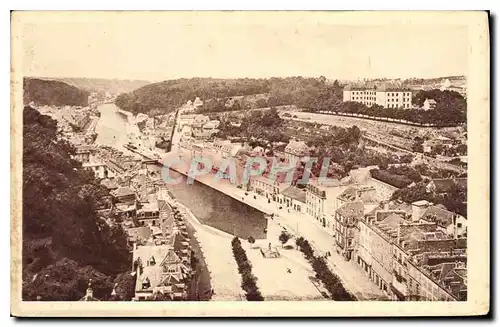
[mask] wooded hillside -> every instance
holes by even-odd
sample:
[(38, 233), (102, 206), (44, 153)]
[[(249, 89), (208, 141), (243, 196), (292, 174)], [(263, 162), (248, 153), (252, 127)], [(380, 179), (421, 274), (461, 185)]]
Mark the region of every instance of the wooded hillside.
[(92, 173), (83, 169), (79, 163), (70, 157), (75, 151), (66, 141), (56, 140), (56, 122), (51, 118), (41, 114), (30, 107), (25, 107), (23, 114), (23, 220), (23, 300), (35, 300), (39, 297), (43, 300), (77, 300), (84, 296), (88, 281), (91, 277), (94, 285), (94, 296), (104, 299), (110, 296), (115, 276), (128, 270), (131, 260), (124, 232), (120, 225), (111, 228), (97, 215), (98, 207), (109, 207), (109, 203), (104, 202), (108, 193), (95, 179)]
[(25, 78), (23, 81), (23, 101), (26, 106), (32, 102), (33, 102), (37, 105), (62, 106), (68, 105), (81, 106), (87, 106), (89, 93), (78, 88), (59, 81)]
[[(241, 79), (223, 79), (201, 78), (170, 80), (145, 86), (131, 93), (119, 95), (115, 102), (121, 109), (137, 113), (150, 113), (154, 111), (160, 113), (173, 111), (189, 100), (193, 100), (198, 97), (206, 103), (201, 112), (208, 112), (245, 109), (237, 101), (234, 108), (225, 108), (224, 105), (227, 99), (234, 96), (240, 96), (260, 94), (268, 94), (267, 100), (261, 98), (259, 106), (266, 107), (292, 104), (305, 108), (328, 107), (342, 102), (342, 87), (337, 83), (328, 86), (324, 77), (317, 78), (290, 77), (286, 78), (252, 79), (247, 78)], [(214, 103), (208, 100), (220, 99)]]

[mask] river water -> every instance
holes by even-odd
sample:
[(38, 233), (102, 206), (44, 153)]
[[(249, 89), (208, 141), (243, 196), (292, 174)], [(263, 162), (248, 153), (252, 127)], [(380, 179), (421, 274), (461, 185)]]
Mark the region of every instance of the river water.
[[(261, 239), (266, 237), (266, 231), (267, 221), (262, 212), (253, 208), (207, 186), (198, 182), (191, 184), (183, 183), (168, 186), (173, 195), (183, 204), (187, 206), (198, 218), (202, 222), (213, 227), (245, 239), (251, 236), (257, 239)], [(125, 150), (122, 146), (130, 141), (126, 134), (133, 132), (133, 126), (129, 125), (127, 117), (117, 112), (118, 108), (113, 104), (104, 104), (99, 107), (101, 115), (96, 127), (97, 138), (95, 143), (114, 147), (121, 151)], [(161, 171), (162, 167), (153, 165), (149, 165), (148, 170)], [(178, 172), (170, 171), (171, 178), (175, 178), (179, 176)]]
[(127, 117), (124, 116), (118, 113), (117, 108), (114, 104), (110, 103), (108, 104), (104, 104), (98, 107), (101, 114), (95, 130), (97, 134), (96, 143), (102, 145), (106, 145), (114, 147), (122, 151), (124, 144), (128, 143), (128, 139), (127, 135), (129, 131)]

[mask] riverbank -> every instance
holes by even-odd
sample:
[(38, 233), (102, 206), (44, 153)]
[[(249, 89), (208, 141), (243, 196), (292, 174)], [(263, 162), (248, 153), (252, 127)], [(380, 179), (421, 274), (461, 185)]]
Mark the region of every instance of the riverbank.
[(210, 283), (213, 290), (213, 294), (211, 300), (218, 301), (245, 301), (245, 296), (240, 286), (241, 280), (232, 252), (231, 245), (232, 235), (203, 224), (198, 219), (191, 211), (191, 210), (176, 200), (169, 200), (171, 205), (178, 208), (180, 212), (184, 213), (184, 217), (194, 230), (193, 236), (197, 239), (201, 251), (210, 275)]
[[(259, 211), (265, 214), (271, 214), (275, 211), (264, 205), (259, 201), (251, 201), (248, 191), (238, 188), (228, 180), (221, 179), (216, 181), (214, 174), (209, 173), (204, 175), (196, 176), (196, 181), (197, 181), (226, 195), (240, 202), (250, 206)], [(181, 174), (187, 178), (189, 170), (188, 164), (190, 160), (184, 160), (186, 163), (178, 163), (170, 166), (171, 169)], [(170, 152), (161, 157), (163, 162), (167, 161), (174, 162), (173, 159), (178, 160), (180, 159), (178, 152)], [(183, 154), (184, 158), (187, 158), (188, 153), (184, 150)]]
[[(310, 243), (318, 254), (331, 253), (327, 261), (333, 272), (338, 275), (343, 284), (360, 300), (386, 299), (386, 296), (369, 279), (359, 266), (352, 262), (345, 261), (344, 258), (335, 251), (334, 244), (333, 231), (328, 230), (313, 218), (305, 214), (284, 209), (280, 209), (278, 204), (252, 192), (243, 190), (238, 188), (229, 181), (225, 180), (218, 180), (216, 181), (213, 174), (208, 174), (195, 177), (197, 181), (260, 211), (267, 214), (274, 214), (274, 220), (268, 220), (268, 229), (271, 225), (271, 221), (275, 222), (297, 237), (302, 236), (309, 240)], [(183, 154), (182, 161), (170, 168), (187, 177), (188, 172), (189, 152), (181, 150)], [(180, 160), (178, 151), (167, 154), (164, 158), (173, 160), (169, 162), (176, 162), (172, 159)], [(268, 230), (266, 239), (272, 238), (271, 234)], [(266, 272), (259, 272), (260, 276)], [(185, 179), (182, 183), (186, 183)]]

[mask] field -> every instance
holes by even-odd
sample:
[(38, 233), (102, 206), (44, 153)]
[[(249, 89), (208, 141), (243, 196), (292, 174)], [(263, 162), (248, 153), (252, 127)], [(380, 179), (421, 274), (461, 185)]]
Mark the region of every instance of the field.
[(416, 136), (425, 137), (435, 137), (439, 135), (449, 137), (457, 137), (460, 135), (461, 127), (454, 127), (438, 128), (428, 127), (424, 128), (392, 123), (368, 120), (360, 118), (346, 117), (331, 115), (318, 114), (306, 112), (294, 111), (288, 111), (292, 115), (297, 115), (296, 119), (321, 124), (330, 125), (334, 125), (342, 127), (349, 127), (354, 125), (358, 126), (361, 130), (372, 133), (383, 134), (387, 137), (394, 136), (396, 140), (401, 138), (413, 140)]

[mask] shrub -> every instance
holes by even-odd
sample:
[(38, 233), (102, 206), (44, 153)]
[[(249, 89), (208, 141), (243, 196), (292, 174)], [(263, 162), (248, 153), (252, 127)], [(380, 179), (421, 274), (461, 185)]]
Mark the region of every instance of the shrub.
[(393, 186), (399, 188), (403, 188), (407, 186), (412, 183), (412, 180), (404, 176), (397, 175), (393, 174), (388, 171), (376, 169), (371, 169), (370, 172), (372, 177)]

